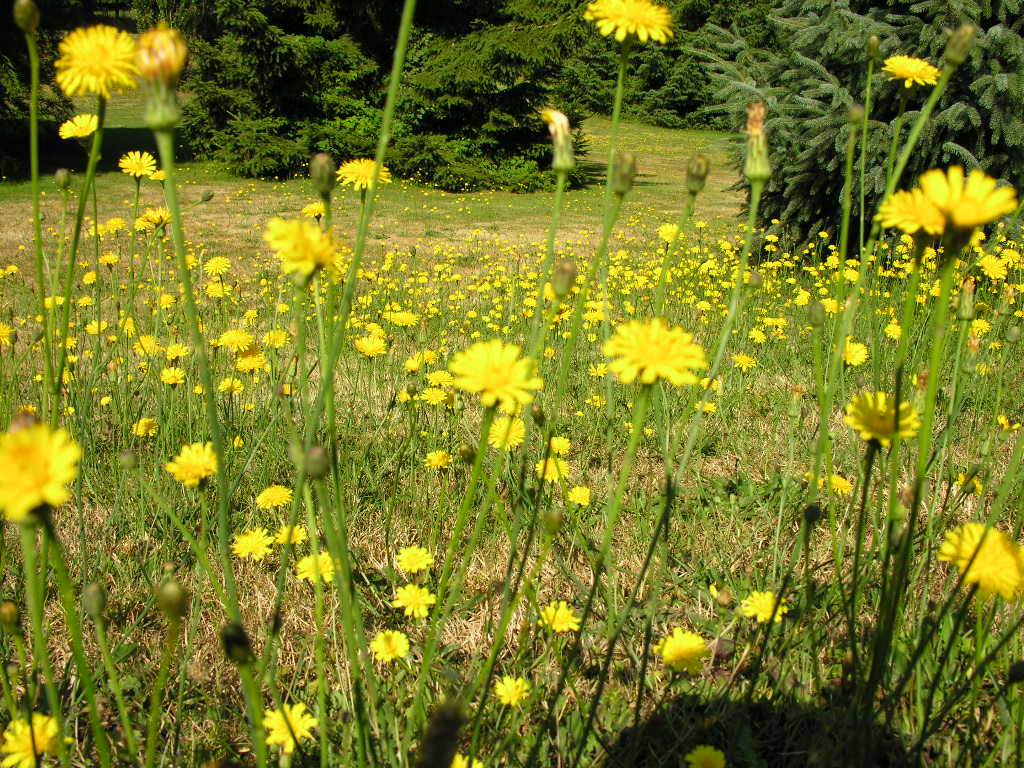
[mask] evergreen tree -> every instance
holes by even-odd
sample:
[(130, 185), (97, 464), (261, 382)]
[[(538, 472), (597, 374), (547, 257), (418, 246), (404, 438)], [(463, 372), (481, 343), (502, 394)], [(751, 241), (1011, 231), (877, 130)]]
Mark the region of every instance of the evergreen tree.
[[(859, 0), (783, 0), (771, 15), (778, 36), (790, 42), (786, 52), (759, 51), (726, 30), (716, 30), (717, 51), (712, 70), (722, 108), (734, 127), (741, 127), (745, 105), (760, 98), (767, 102), (773, 177), (760, 204), (763, 221), (780, 220), (779, 229), (797, 240), (812, 237), (817, 231), (835, 228), (841, 217), (844, 151), (851, 127), (846, 120), (849, 107), (864, 102), (867, 65), (866, 44), (872, 34), (882, 39), (880, 59), (897, 54), (917, 56), (940, 66), (949, 31), (967, 22), (979, 27), (978, 41), (968, 60), (958, 69), (922, 135), (900, 184), (906, 186), (928, 168), (960, 163), (1020, 187), (1024, 181), (1024, 0), (924, 0), (882, 3)], [(905, 90), (902, 83), (889, 82), (878, 64), (874, 81), (868, 146), (867, 211), (874, 210), (884, 189), (884, 166)], [(916, 88), (907, 97), (904, 137), (927, 97), (926, 89)]]

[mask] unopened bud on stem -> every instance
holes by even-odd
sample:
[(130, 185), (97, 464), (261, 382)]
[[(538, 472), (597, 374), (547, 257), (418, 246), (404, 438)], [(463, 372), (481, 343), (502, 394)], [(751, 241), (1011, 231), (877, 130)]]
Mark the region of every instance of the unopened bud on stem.
[(13, 8), (13, 14), (16, 25), (26, 34), (35, 34), (40, 24), (40, 12), (34, 0), (15, 0)]
[(330, 155), (321, 152), (313, 156), (310, 163), (310, 174), (314, 187), (322, 199), (330, 196), (337, 182), (336, 166)]
[(694, 196), (698, 195), (704, 189), (710, 169), (710, 161), (703, 155), (696, 155), (689, 160), (686, 171), (686, 182), (688, 193)]
[(975, 45), (977, 34), (977, 27), (966, 23), (954, 31), (947, 45), (944, 57), (946, 61), (954, 66), (958, 66), (964, 62)]
[(616, 154), (612, 171), (612, 190), (616, 196), (622, 197), (632, 189), (637, 170), (636, 155), (631, 152), (621, 151)]
[(771, 178), (771, 169), (764, 123), (766, 110), (764, 102), (756, 102), (748, 106), (746, 131), (747, 137), (747, 149), (744, 173), (748, 181), (752, 183), (765, 183)]

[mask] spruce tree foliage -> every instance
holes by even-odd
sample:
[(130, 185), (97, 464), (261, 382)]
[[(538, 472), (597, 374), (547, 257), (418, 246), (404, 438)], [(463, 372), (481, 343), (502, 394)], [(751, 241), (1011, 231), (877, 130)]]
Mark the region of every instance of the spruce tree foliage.
[[(713, 90), (704, 58), (699, 52), (707, 47), (707, 25), (725, 26), (752, 47), (773, 47), (775, 43), (767, 20), (771, 0), (672, 0), (668, 3), (675, 23), (675, 36), (668, 44), (637, 46), (632, 53), (624, 107), (625, 117), (666, 127), (703, 127), (716, 125), (720, 116), (705, 109), (711, 102)], [(603, 113), (609, 111), (616, 82), (619, 45), (613, 40), (594, 34), (592, 26), (580, 45), (566, 61), (563, 73), (556, 87), (556, 102), (584, 112)]]
[[(763, 98), (767, 103), (773, 177), (761, 201), (761, 214), (766, 224), (777, 220), (776, 229), (796, 240), (810, 239), (820, 230), (834, 231), (840, 222), (845, 148), (851, 127), (846, 118), (850, 107), (864, 102), (867, 65), (865, 50), (868, 37), (876, 34), (882, 42), (874, 80), (868, 144), (867, 212), (874, 211), (884, 190), (885, 163), (904, 96), (907, 108), (902, 133), (904, 138), (928, 96), (928, 88), (906, 89), (880, 72), (882, 59), (897, 54), (917, 56), (940, 66), (950, 30), (968, 22), (979, 27), (978, 41), (968, 60), (958, 69), (923, 132), (899, 185), (910, 187), (918, 175), (931, 168), (957, 164), (980, 169), (1019, 188), (1024, 182), (1024, 0), (923, 0), (881, 3), (858, 0), (783, 0), (770, 16), (779, 38), (789, 41), (787, 51), (758, 50), (724, 29), (715, 30), (716, 55), (711, 64), (721, 108), (733, 127), (741, 127), (746, 104)], [(858, 217), (855, 192), (853, 216)]]
[[(200, 156), (217, 158), (241, 174), (266, 176), (299, 172), (312, 152), (327, 151), (340, 161), (373, 154), (381, 116), (380, 109), (402, 3), (397, 0), (378, 0), (349, 7), (321, 0), (209, 0), (206, 13), (183, 4), (177, 9), (194, 50), (185, 87), (192, 95), (185, 109), (184, 134)], [(574, 29), (575, 3), (570, 0), (426, 0), (419, 4), (388, 163), (393, 171), (449, 189), (492, 187), (526, 190), (548, 185), (550, 145), (537, 111), (547, 104), (550, 80), (557, 74)], [(153, 5), (167, 0), (138, 0), (154, 15)]]

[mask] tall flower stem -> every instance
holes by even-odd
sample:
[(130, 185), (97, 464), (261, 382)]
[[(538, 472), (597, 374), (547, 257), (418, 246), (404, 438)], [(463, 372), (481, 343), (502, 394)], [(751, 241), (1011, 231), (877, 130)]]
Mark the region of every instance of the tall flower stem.
[(866, 177), (867, 149), (869, 134), (869, 125), (872, 102), (873, 77), (875, 64), (875, 56), (869, 58), (866, 83), (859, 166), (859, 241), (858, 258), (864, 258), (865, 234), (865, 216), (866, 192), (865, 187)]
[(540, 347), (543, 342), (545, 326), (544, 299), (544, 285), (550, 280), (555, 248), (555, 244), (564, 198), (568, 175), (568, 171), (558, 171), (556, 175), (556, 185), (552, 210), (545, 251), (545, 257), (538, 276), (537, 288), (535, 292), (536, 304), (528, 338), (527, 355), (535, 360), (539, 358)]
[(167, 630), (164, 640), (160, 663), (155, 683), (151, 694), (147, 728), (145, 755), (142, 768), (153, 768), (156, 758), (156, 752), (158, 744), (159, 726), (162, 714), (163, 693), (168, 679), (171, 659), (174, 655), (177, 646), (181, 623), (180, 618), (169, 613)]
[(206, 344), (200, 329), (191, 275), (186, 258), (183, 232), (175, 176), (173, 130), (156, 130), (155, 135), (162, 166), (166, 174), (165, 195), (171, 215), (171, 224), (178, 276), (183, 288), (182, 304), (188, 325), (203, 388), (207, 423), (217, 458), (217, 536), (228, 600), (227, 611), (232, 621), (241, 621), (235, 576), (229, 550), (229, 507), (230, 485), (227, 473), (225, 443), (217, 411), (216, 396)]

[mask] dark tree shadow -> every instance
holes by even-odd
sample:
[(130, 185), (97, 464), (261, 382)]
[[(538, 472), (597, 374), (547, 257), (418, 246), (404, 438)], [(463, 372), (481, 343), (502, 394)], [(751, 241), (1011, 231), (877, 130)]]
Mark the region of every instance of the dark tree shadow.
[(685, 765), (684, 756), (696, 746), (706, 744), (723, 751), (730, 768), (900, 768), (910, 768), (916, 765), (907, 747), (896, 734), (875, 723), (866, 728), (851, 727), (848, 703), (836, 700), (817, 708), (782, 697), (777, 700), (748, 702), (723, 699), (706, 700), (688, 694), (674, 698), (638, 727), (625, 729), (609, 750), (602, 768), (678, 768)]

